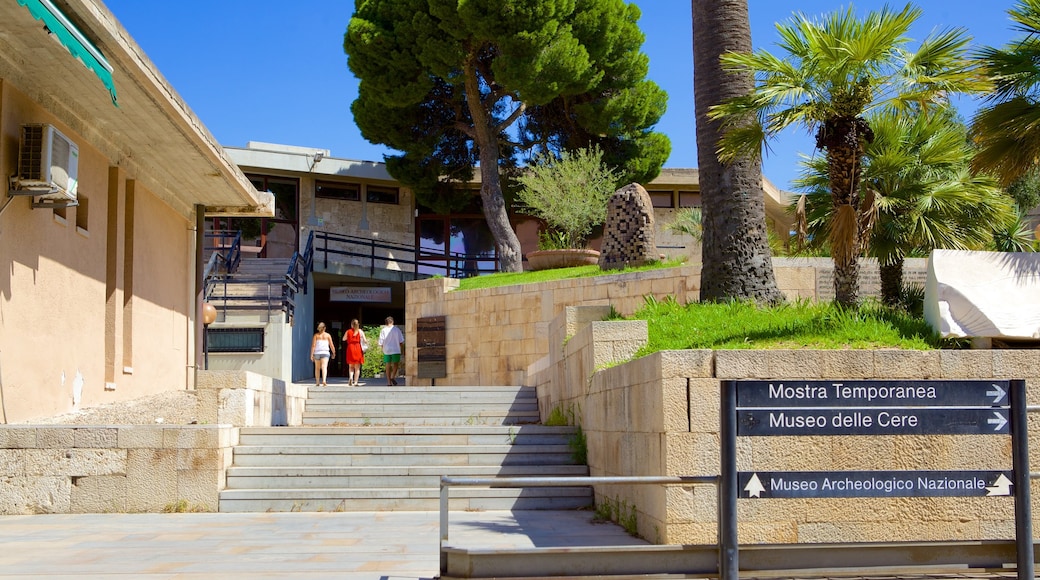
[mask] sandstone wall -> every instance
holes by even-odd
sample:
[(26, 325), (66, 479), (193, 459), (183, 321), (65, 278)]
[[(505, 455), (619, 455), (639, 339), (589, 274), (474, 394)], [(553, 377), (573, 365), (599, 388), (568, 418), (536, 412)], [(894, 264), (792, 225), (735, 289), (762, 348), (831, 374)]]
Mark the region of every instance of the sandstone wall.
[[(1021, 378), (1027, 380), (1029, 406), (1040, 402), (1040, 351), (1028, 350), (698, 351), (664, 351), (611, 367), (611, 361), (624, 360), (642, 344), (632, 340), (646, 331), (643, 321), (579, 322), (563, 348), (532, 368), (529, 383), (537, 385), (543, 418), (554, 408), (576, 409), (587, 438), (589, 464), (592, 476), (718, 475), (720, 471), (720, 381), (727, 379), (1002, 379)], [(739, 538), (742, 543), (762, 543), (1014, 539), (1013, 498), (911, 498), (797, 499), (741, 499), (738, 503)], [(1006, 435), (742, 437), (738, 440), (738, 471), (1011, 470), (1011, 438)], [(641, 536), (658, 543), (716, 543), (718, 497), (714, 485), (679, 486), (597, 486), (597, 502), (610, 501), (627, 507), (635, 515)], [(1040, 417), (1029, 416), (1031, 464), (1040, 459)], [(590, 309), (586, 315), (568, 312), (553, 323), (554, 332), (568, 333), (566, 320), (590, 319), (603, 310)], [(1040, 508), (1034, 495), (1032, 510)]]

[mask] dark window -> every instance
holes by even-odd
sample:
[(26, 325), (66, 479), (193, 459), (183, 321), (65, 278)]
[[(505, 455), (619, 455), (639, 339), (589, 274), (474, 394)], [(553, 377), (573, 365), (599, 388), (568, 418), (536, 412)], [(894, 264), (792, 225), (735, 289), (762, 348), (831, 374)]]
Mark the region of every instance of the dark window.
[(207, 350), (212, 353), (256, 353), (264, 351), (264, 328), (213, 328), (207, 330), (208, 336)]
[(673, 197), (673, 191), (648, 191), (649, 195), (651, 199), (653, 207), (660, 208), (670, 208), (675, 207)]
[(399, 188), (376, 186), (368, 186), (366, 189), (366, 201), (373, 203), (393, 204), (395, 205), (399, 203)]
[(682, 208), (701, 207), (700, 195), (699, 192), (685, 191), (679, 191), (679, 207)]
[(360, 188), (359, 184), (351, 183), (340, 183), (317, 181), (315, 193), (317, 197), (354, 201), (360, 201)]

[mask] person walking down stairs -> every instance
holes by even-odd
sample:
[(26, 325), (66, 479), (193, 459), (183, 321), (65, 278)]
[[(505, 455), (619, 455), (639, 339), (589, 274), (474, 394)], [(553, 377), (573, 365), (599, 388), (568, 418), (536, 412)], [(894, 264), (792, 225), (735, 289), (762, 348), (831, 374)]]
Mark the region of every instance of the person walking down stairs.
[(317, 326), (317, 331), (312, 339), (312, 343), (310, 359), (315, 364), (315, 386), (327, 386), (328, 365), (330, 358), (335, 356), (335, 349), (331, 335), (325, 331), (326, 326), (323, 322), (319, 322)]
[(400, 329), (394, 325), (394, 319), (389, 315), (385, 320), (385, 326), (381, 329), (378, 342), (384, 354), (384, 361), (386, 369), (387, 386), (395, 386), (398, 384), (396, 380), (399, 369), (401, 357), (401, 348), (404, 342), (404, 336)]

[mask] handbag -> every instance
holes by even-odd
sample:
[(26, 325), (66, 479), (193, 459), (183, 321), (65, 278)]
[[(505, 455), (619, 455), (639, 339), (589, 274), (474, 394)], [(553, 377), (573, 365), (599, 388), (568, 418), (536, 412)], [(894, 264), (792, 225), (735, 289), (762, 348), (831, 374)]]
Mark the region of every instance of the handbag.
[(368, 344), (367, 339), (364, 334), (365, 333), (360, 333), (360, 339), (361, 349), (363, 353), (366, 353), (368, 349)]

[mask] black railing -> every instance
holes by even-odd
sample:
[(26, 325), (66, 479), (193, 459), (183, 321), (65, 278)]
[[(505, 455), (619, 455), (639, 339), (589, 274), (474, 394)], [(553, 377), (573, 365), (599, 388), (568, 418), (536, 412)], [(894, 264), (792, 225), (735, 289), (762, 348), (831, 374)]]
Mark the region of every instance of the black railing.
[(217, 254), (225, 272), (232, 273), (236, 271), (241, 259), (241, 231), (221, 230), (214, 230), (205, 233), (205, 238), (207, 242), (205, 249), (207, 255), (213, 253)]
[(327, 270), (330, 263), (350, 265), (368, 268), (370, 276), (374, 276), (376, 270), (392, 270), (411, 275), (412, 280), (437, 275), (456, 278), (469, 277), (498, 271), (498, 259), (494, 250), (471, 255), (454, 252), (446, 254), (423, 253), (413, 245), (401, 244), (370, 238), (351, 236), (326, 232), (312, 232), (316, 237), (314, 248), (314, 259), (321, 262), (323, 269)]
[[(309, 238), (304, 254), (294, 253), (285, 275), (265, 275), (243, 276), (236, 273), (241, 262), (241, 231), (212, 231), (205, 234), (208, 242), (206, 250), (215, 254), (222, 267), (208, 271), (205, 281), (204, 299), (225, 314), (229, 311), (264, 310), (268, 312), (280, 310), (291, 316), (295, 309), (295, 296), (299, 291), (308, 292), (308, 278), (313, 262), (313, 232)], [(230, 291), (229, 287), (246, 288), (253, 285), (252, 292), (247, 293)]]
[[(291, 316), (295, 309), (295, 295), (299, 288), (295, 281), (283, 275), (268, 275), (246, 276), (224, 274), (211, 276), (206, 282), (205, 300), (214, 306), (218, 312), (259, 310), (272, 311), (282, 311)], [(253, 284), (253, 290), (247, 294), (243, 293), (230, 292), (229, 287), (242, 288)]]

